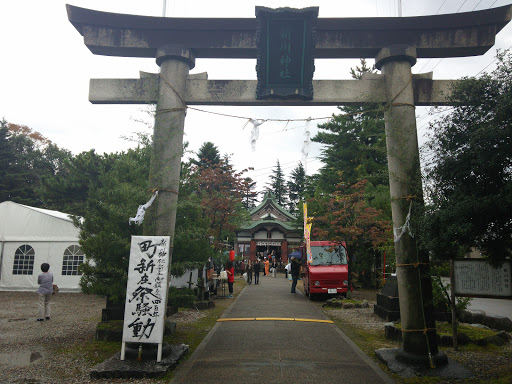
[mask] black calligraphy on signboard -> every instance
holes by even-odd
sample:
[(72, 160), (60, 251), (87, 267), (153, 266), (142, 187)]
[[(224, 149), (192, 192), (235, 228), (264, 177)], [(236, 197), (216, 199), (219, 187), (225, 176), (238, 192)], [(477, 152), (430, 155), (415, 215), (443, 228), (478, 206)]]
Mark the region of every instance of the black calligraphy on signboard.
[(151, 236), (139, 237), (133, 236), (132, 241), (128, 277), (123, 336), (123, 342), (130, 342), (161, 343), (163, 336), (164, 317), (167, 297), (168, 263), (169, 247), (169, 237), (161, 237)]
[(510, 262), (505, 262), (502, 267), (496, 268), (491, 267), (485, 260), (477, 259), (456, 259), (454, 265), (455, 289), (457, 295), (500, 297), (512, 297), (512, 290)]
[(314, 50), (316, 38), (316, 21), (318, 14), (318, 7), (313, 7), (302, 9), (283, 8), (273, 9), (262, 7), (256, 7), (257, 29), (257, 47), (258, 51), (257, 64), (258, 85), (256, 98), (261, 99), (274, 97), (287, 98), (312, 99), (313, 95), (312, 81), (314, 69)]

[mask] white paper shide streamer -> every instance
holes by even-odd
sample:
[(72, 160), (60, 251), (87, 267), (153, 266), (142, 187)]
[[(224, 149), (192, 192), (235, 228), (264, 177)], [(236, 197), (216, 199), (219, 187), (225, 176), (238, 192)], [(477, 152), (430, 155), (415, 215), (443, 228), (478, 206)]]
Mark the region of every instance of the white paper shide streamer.
[(412, 205), (412, 201), (411, 200), (408, 214), (407, 214), (405, 222), (403, 226), (397, 228), (393, 228), (394, 232), (394, 243), (398, 242), (405, 233), (408, 232), (410, 237), (414, 239), (414, 236), (411, 230), (410, 224), (411, 214)]
[(309, 152), (311, 140), (310, 137), (310, 126), (311, 118), (310, 116), (307, 120), (304, 130), (304, 140), (302, 150), (302, 163), (304, 167), (305, 172), (307, 172), (307, 159)]
[(250, 119), (249, 121), (253, 126), (251, 133), (251, 143), (252, 151), (255, 152), (255, 147), (257, 139), (258, 141), (259, 135), (259, 126), (265, 122), (266, 121), (262, 120)]
[(129, 225), (133, 222), (138, 225), (141, 225), (143, 222), (146, 210), (150, 207), (156, 198), (158, 194), (158, 191), (155, 191), (154, 195), (151, 198), (147, 203), (143, 205), (139, 205), (136, 216), (134, 218), (130, 218), (129, 221)]

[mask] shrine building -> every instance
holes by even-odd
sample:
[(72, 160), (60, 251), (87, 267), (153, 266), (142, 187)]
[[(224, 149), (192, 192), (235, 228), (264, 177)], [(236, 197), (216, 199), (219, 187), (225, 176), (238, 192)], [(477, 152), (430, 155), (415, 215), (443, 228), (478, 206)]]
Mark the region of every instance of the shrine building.
[(263, 201), (249, 213), (250, 217), (249, 221), (238, 230), (236, 231), (235, 250), (237, 254), (245, 259), (255, 260), (257, 254), (269, 255), (274, 254), (277, 261), (287, 261), (287, 255), (298, 248), (303, 239), (303, 229), (297, 226), (297, 218), (282, 206), (278, 204), (273, 194), (267, 192), (264, 196)]

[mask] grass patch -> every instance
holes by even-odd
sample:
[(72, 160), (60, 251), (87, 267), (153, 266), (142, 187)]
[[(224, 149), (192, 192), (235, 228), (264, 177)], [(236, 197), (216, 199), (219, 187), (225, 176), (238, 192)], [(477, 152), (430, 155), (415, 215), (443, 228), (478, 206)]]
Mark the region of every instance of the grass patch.
[(56, 352), (58, 353), (69, 354), (74, 354), (79, 355), (92, 365), (98, 364), (113, 356), (113, 355), (121, 350), (121, 342), (113, 342), (92, 340), (92, 341), (84, 343), (78, 343), (68, 347), (62, 348)]
[[(497, 333), (493, 331), (483, 328), (476, 327), (465, 324), (458, 324), (457, 329), (458, 334), (461, 332), (467, 335), (470, 339), (475, 340), (493, 336)], [(436, 322), (437, 333), (441, 335), (453, 335), (451, 323), (441, 322)]]
[(99, 322), (96, 328), (102, 330), (122, 330), (123, 328), (123, 320), (111, 320), (107, 322)]
[(374, 351), (381, 348), (395, 348), (399, 347), (399, 343), (386, 339), (383, 331), (373, 331), (367, 330), (348, 324), (333, 316), (329, 316), (329, 312), (327, 310), (326, 313), (335, 324), (339, 328), (366, 354), (370, 357), (375, 360)]
[(73, 382), (76, 377), (81, 375), (81, 371), (84, 366), (90, 368), (110, 358), (121, 349), (121, 342), (111, 342), (91, 340), (87, 342), (78, 342), (74, 344), (55, 349), (53, 353), (65, 356), (69, 363), (64, 366), (55, 366), (51, 372), (47, 372), (48, 375), (55, 378), (56, 382)]

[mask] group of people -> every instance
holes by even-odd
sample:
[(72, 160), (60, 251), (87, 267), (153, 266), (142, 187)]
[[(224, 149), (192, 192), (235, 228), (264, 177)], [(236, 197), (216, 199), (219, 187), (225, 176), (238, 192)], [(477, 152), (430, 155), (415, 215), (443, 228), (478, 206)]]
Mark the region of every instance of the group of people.
[(268, 276), (271, 272), (273, 277), (276, 277), (277, 263), (274, 257), (271, 262), (267, 257), (257, 257), (254, 262), (254, 263), (250, 260), (248, 260), (245, 268), (247, 276), (247, 283), (252, 285), (253, 277), (254, 272), (254, 283), (259, 285), (259, 276), (262, 271), (264, 276)]

